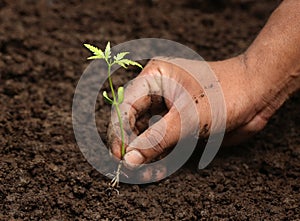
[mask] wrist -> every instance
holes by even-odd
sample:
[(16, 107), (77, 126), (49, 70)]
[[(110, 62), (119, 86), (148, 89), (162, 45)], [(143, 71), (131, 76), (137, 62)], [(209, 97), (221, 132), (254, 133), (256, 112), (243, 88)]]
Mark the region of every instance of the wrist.
[[(260, 56), (256, 56), (256, 54), (246, 53), (244, 54), (245, 58), (245, 63), (247, 75), (249, 76), (252, 91), (256, 98), (254, 98), (255, 102), (255, 110), (259, 113), (261, 117), (267, 121), (284, 102), (288, 99), (290, 95), (299, 90), (300, 86), (300, 70), (298, 67), (291, 65), (287, 65), (285, 63), (288, 59), (277, 60), (276, 62), (271, 58), (273, 55), (268, 56), (260, 54)], [(261, 59), (264, 57), (269, 59)]]
[(244, 54), (225, 60), (216, 62), (209, 62), (209, 64), (216, 75), (221, 85), (226, 105), (227, 113), (227, 117), (226, 130), (230, 131), (238, 127), (248, 121), (254, 116), (255, 112), (255, 104), (259, 102), (259, 100), (255, 93), (258, 89), (254, 79), (253, 74), (251, 75), (250, 67), (248, 67)]
[[(253, 83), (251, 87), (257, 91), (256, 95), (262, 97), (274, 97), (275, 95), (282, 94), (283, 97), (287, 97), (296, 91), (300, 89), (300, 65), (286, 65), (284, 61), (290, 59), (278, 59), (275, 63), (271, 57), (269, 63), (266, 59), (262, 59), (262, 56), (255, 56), (257, 55), (245, 52), (244, 57), (245, 65), (247, 74)], [(268, 58), (271, 56), (263, 56)]]

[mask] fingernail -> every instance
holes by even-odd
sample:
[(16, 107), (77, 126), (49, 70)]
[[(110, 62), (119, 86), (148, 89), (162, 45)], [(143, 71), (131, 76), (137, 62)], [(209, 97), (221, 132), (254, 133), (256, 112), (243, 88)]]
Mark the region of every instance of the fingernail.
[(126, 165), (130, 168), (137, 168), (135, 167), (139, 166), (144, 163), (145, 159), (143, 155), (138, 151), (136, 150), (132, 150), (125, 154), (124, 159)]

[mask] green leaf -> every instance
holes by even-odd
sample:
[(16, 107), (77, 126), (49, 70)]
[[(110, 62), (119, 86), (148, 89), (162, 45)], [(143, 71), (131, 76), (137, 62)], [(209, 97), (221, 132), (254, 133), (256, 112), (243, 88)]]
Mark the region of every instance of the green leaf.
[(106, 46), (104, 54), (105, 54), (105, 58), (107, 59), (111, 57), (111, 51), (110, 42), (108, 42)]
[(122, 59), (118, 61), (115, 61), (115, 62), (124, 68), (127, 68), (127, 66), (131, 65), (140, 67), (141, 69), (143, 68), (142, 65), (141, 65), (137, 62), (127, 59)]
[(143, 69), (142, 65), (137, 62), (133, 61), (131, 61), (130, 64), (131, 65), (139, 67), (142, 69)]
[(114, 55), (114, 60), (117, 61), (121, 60), (122, 59), (128, 54), (130, 53), (128, 52), (120, 52), (122, 53), (118, 53), (115, 57)]
[(99, 49), (96, 47), (92, 45), (88, 44), (84, 44), (85, 47), (95, 54), (97, 54), (98, 53), (100, 49)]
[(124, 100), (124, 87), (119, 87), (117, 92), (118, 94), (118, 104), (121, 104)]
[(113, 102), (108, 96), (107, 92), (105, 91), (103, 91), (103, 95), (105, 102), (106, 100), (109, 104), (113, 104)]
[(87, 58), (87, 60), (98, 59), (104, 59), (102, 57), (98, 56), (91, 56)]
[(126, 69), (127, 67), (124, 63), (117, 61), (115, 61), (115, 63), (121, 66)]
[(101, 59), (105, 58), (104, 54), (102, 50), (92, 45), (88, 44), (84, 44), (84, 46), (96, 56), (92, 56), (87, 59)]

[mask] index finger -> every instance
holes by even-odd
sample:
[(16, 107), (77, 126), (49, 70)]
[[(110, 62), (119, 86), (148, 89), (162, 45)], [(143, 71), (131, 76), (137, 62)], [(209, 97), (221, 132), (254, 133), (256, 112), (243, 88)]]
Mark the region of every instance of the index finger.
[[(159, 106), (162, 101), (161, 94), (162, 96), (161, 83), (161, 73), (153, 63), (154, 62), (150, 62), (144, 69), (137, 78), (134, 79), (126, 85), (124, 93), (124, 99), (123, 103), (119, 105), (120, 112), (122, 120), (123, 126), (126, 136), (126, 145), (138, 135), (139, 131), (135, 130), (136, 120), (149, 110), (153, 104), (158, 104)], [(108, 133), (109, 142), (112, 153), (119, 158), (121, 158), (120, 150), (121, 142), (122, 144), (119, 134), (120, 129), (118, 116), (114, 109), (111, 116), (111, 122)]]

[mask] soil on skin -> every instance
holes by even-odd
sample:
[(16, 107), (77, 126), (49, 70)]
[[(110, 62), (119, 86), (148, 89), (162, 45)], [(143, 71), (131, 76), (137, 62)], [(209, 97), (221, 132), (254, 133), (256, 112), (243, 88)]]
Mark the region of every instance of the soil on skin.
[[(299, 134), (300, 128), (299, 93), (293, 96), (276, 114), (264, 130), (246, 143), (221, 151), (210, 166), (198, 172), (195, 166), (186, 166), (170, 177), (160, 182), (147, 185), (122, 185), (119, 195), (108, 196), (105, 191), (108, 179), (94, 170), (85, 159), (76, 144), (72, 127), (71, 115), (72, 99), (76, 85), (83, 71), (88, 64), (86, 57), (90, 54), (83, 48), (82, 43), (89, 43), (104, 47), (107, 41), (111, 41), (113, 45), (137, 38), (150, 37), (170, 39), (191, 47), (207, 60), (225, 59), (240, 53), (251, 43), (279, 1), (229, 1), (187, 0), (165, 1), (148, 0), (108, 1), (76, 0), (68, 1), (46, 0), (0, 0), (0, 105), (0, 220), (99, 220), (103, 219), (116, 220), (196, 220), (200, 219), (245, 220), (300, 220), (300, 139)], [(109, 107), (100, 102), (96, 108), (98, 114), (104, 119), (108, 117)], [(99, 118), (100, 133), (105, 133), (107, 125)], [(127, 81), (131, 76), (126, 75), (121, 80)]]

